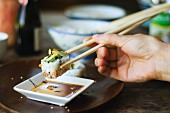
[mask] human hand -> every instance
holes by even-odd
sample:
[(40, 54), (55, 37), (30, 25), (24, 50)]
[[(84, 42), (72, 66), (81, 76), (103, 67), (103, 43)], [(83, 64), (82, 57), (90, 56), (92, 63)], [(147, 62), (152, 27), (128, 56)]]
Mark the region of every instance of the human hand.
[(19, 4), (17, 0), (0, 0), (0, 31), (3, 32), (7, 33), (9, 35), (8, 42), (8, 46), (10, 46), (14, 45), (15, 41), (15, 25), (17, 14), (19, 8)]
[[(122, 35), (122, 36), (114, 34), (103, 34), (99, 35), (95, 35), (93, 36), (93, 40), (97, 43), (102, 43), (106, 45), (107, 46), (111, 46), (115, 48), (111, 48), (101, 47), (97, 52), (97, 57), (95, 60), (95, 64), (98, 68), (98, 71), (103, 74), (122, 81), (127, 82), (143, 82), (154, 79), (160, 79), (159, 76), (157, 67), (157, 63), (158, 55), (162, 49), (163, 49), (165, 44), (157, 39), (151, 36), (144, 35), (140, 34), (134, 35)], [(117, 48), (114, 47), (117, 46)]]

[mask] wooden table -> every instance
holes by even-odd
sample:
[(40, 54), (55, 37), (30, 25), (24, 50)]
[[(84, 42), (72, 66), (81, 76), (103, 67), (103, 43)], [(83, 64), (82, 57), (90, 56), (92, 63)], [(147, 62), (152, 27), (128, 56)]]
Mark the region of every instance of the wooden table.
[(125, 83), (125, 86), (122, 92), (115, 98), (106, 104), (95, 110), (98, 113), (169, 113), (170, 111), (170, 92), (169, 87), (170, 89), (170, 83), (157, 81), (152, 81), (145, 83), (135, 84)]
[[(166, 113), (170, 112), (170, 83), (158, 81), (149, 81), (151, 82), (141, 83), (125, 83), (125, 85), (122, 91), (118, 96), (107, 103), (89, 111), (84, 112), (87, 113), (114, 113), (162, 113)], [(42, 36), (43, 42), (49, 43), (43, 45), (41, 54), (37, 56), (25, 57), (21, 57), (16, 54), (14, 50), (15, 49), (8, 49), (6, 56), (3, 61), (0, 65), (11, 62), (16, 60), (23, 59), (27, 60), (35, 58), (41, 58), (45, 56), (49, 47), (56, 47), (55, 45), (48, 34), (46, 29), (46, 25), (55, 23), (55, 21), (62, 19), (66, 19), (59, 13), (42, 13), (43, 29), (43, 38)], [(147, 33), (146, 29), (140, 28), (139, 28), (132, 32), (135, 33)]]

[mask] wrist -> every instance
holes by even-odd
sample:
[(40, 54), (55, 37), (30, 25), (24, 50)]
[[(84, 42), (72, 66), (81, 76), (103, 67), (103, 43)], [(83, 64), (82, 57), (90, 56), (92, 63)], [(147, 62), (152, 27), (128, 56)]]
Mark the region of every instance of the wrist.
[(156, 66), (156, 80), (166, 81), (170, 81), (170, 44), (164, 43), (163, 43), (161, 47), (157, 53), (156, 54), (156, 62), (155, 60)]

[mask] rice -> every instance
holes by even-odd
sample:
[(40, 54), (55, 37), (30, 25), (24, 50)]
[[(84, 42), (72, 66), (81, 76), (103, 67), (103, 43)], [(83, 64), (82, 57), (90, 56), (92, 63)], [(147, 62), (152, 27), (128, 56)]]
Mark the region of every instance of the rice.
[(85, 67), (82, 63), (78, 62), (75, 63), (69, 66), (65, 66), (67, 67), (61, 69), (60, 67), (61, 65), (69, 60), (69, 56), (66, 54), (65, 54), (62, 52), (55, 49), (49, 49), (49, 55), (45, 57), (41, 60), (41, 64), (40, 65), (43, 75), (49, 78), (55, 78), (62, 75), (62, 76), (66, 76), (81, 77), (84, 73)]

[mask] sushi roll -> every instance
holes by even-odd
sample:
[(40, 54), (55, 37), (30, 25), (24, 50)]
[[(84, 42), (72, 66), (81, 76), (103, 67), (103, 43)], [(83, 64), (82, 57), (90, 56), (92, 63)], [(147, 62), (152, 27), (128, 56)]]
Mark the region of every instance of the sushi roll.
[(49, 78), (55, 78), (62, 75), (64, 73), (71, 68), (69, 67), (71, 66), (68, 66), (64, 68), (61, 69), (60, 67), (61, 65), (69, 60), (69, 57), (65, 52), (61, 51), (56, 50), (58, 49), (50, 48), (48, 51), (48, 56), (44, 57), (41, 61), (41, 64), (39, 65), (41, 68), (43, 75)]

